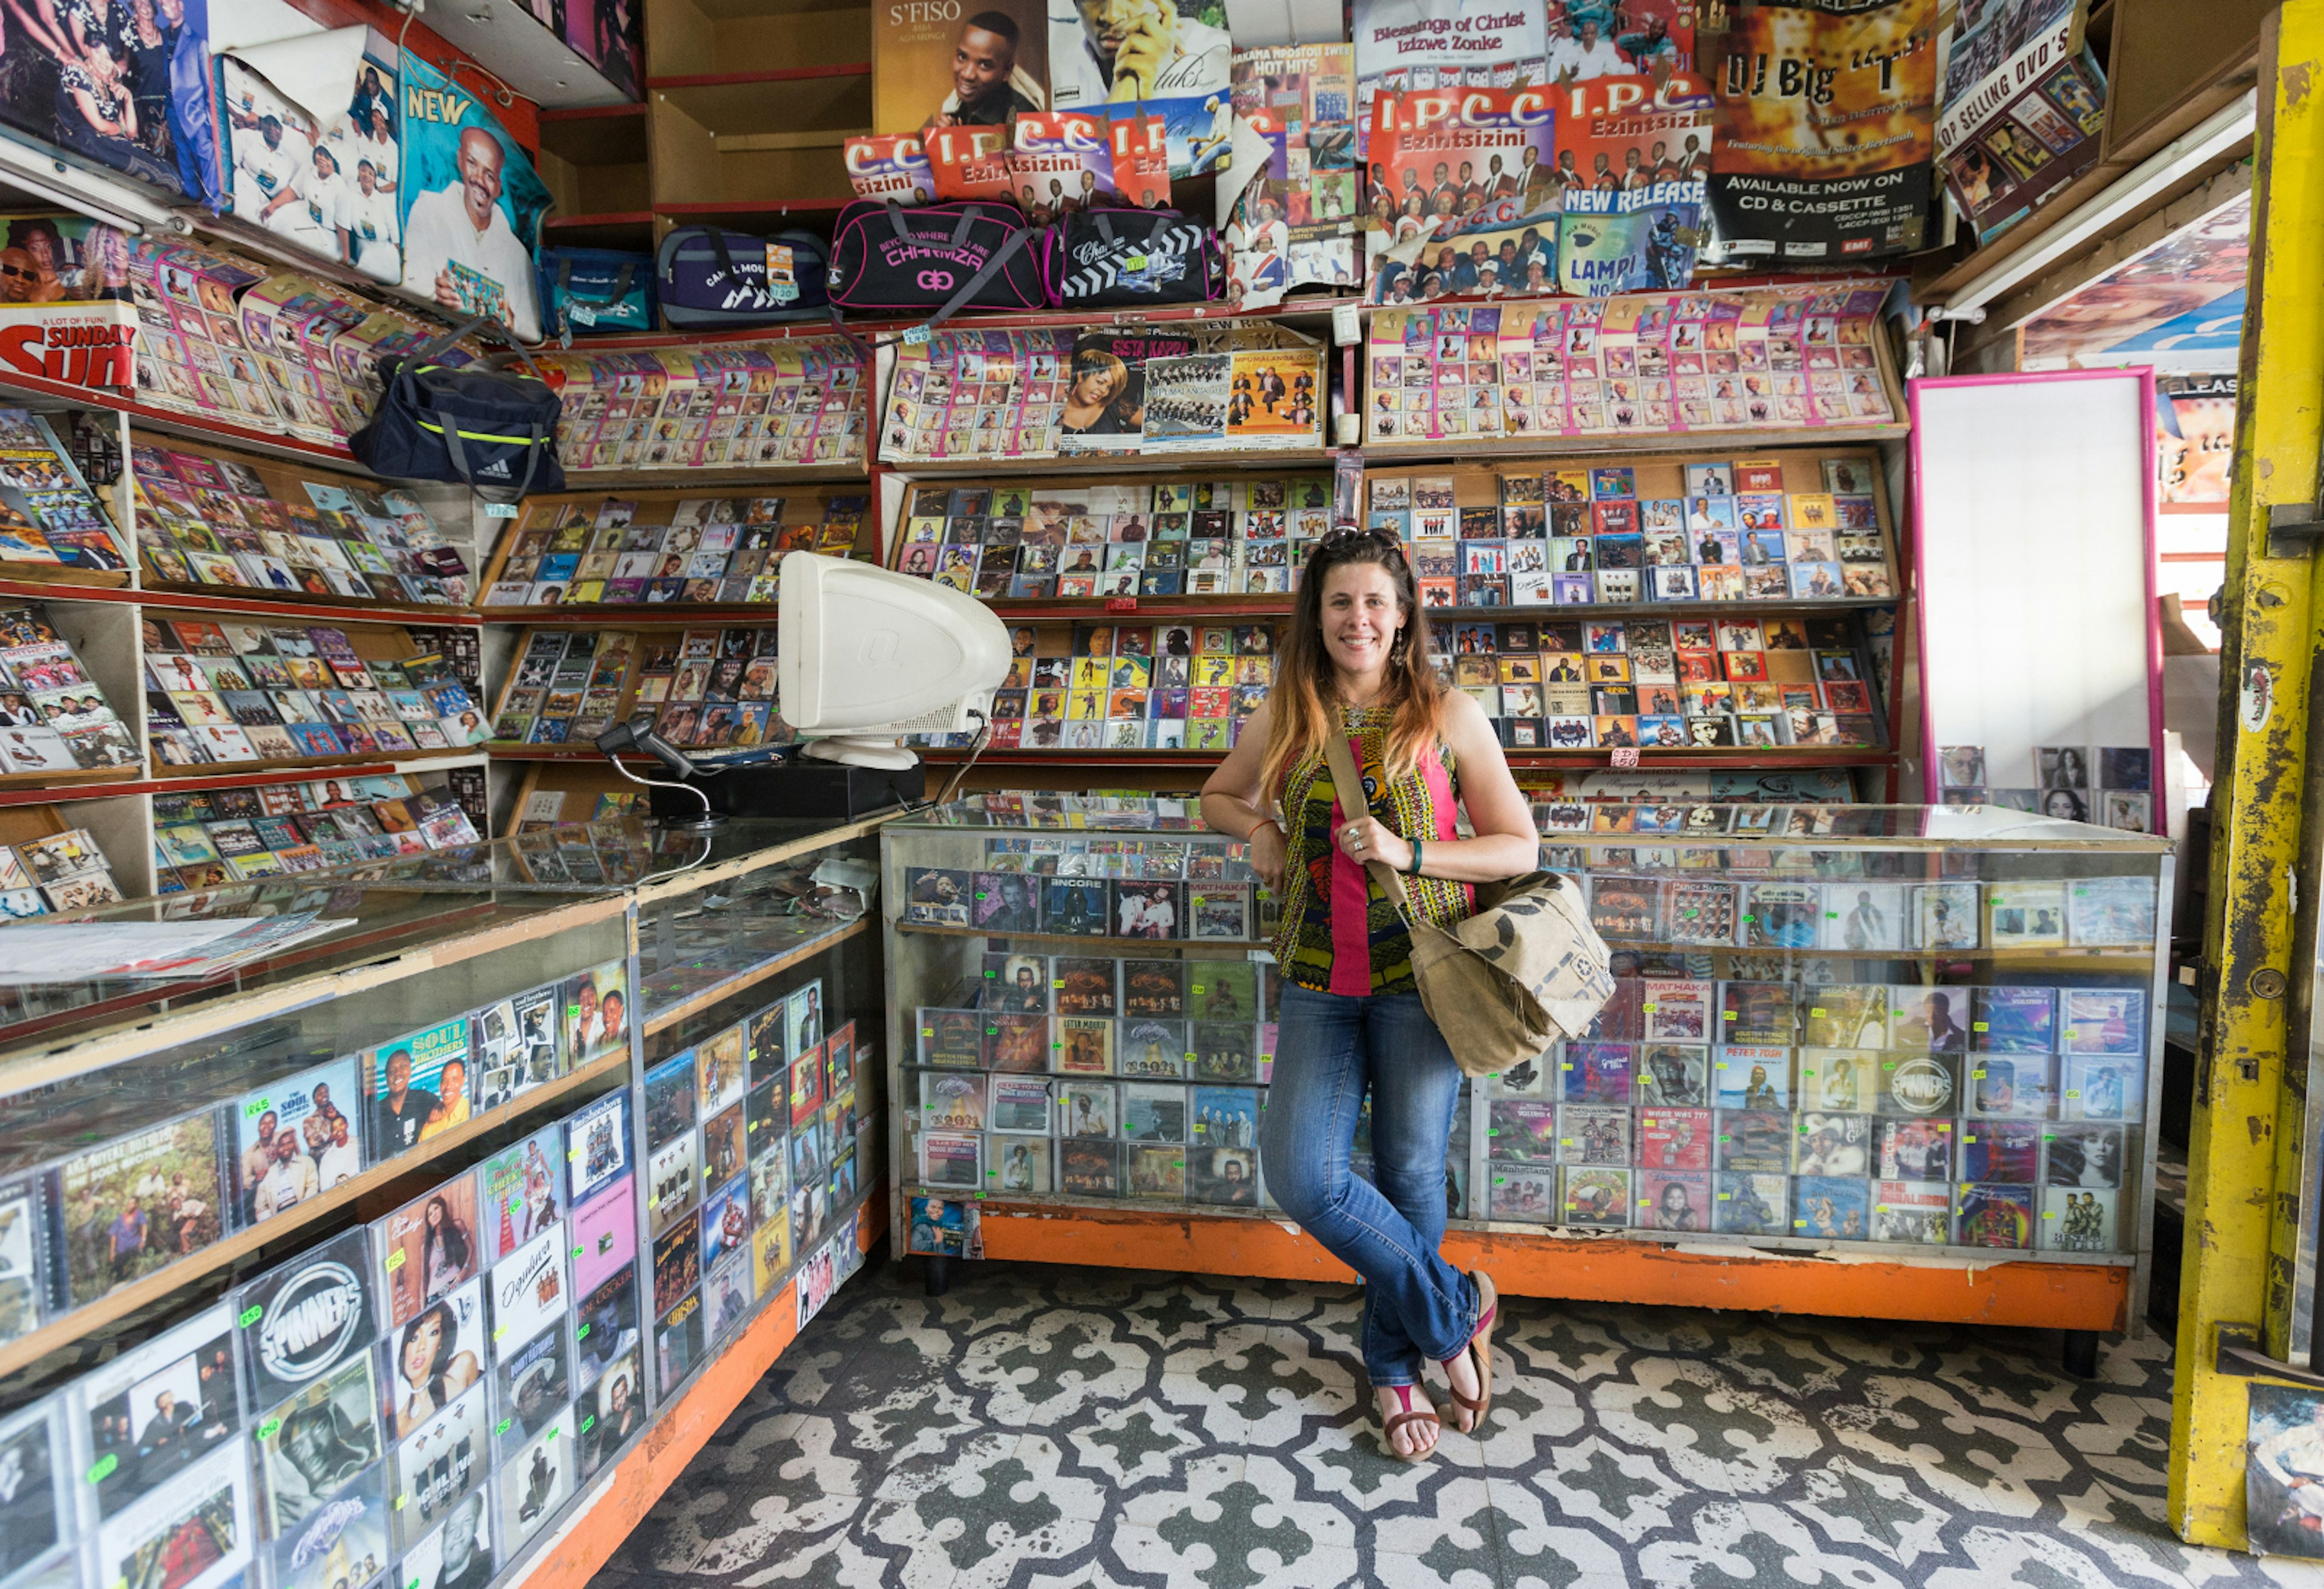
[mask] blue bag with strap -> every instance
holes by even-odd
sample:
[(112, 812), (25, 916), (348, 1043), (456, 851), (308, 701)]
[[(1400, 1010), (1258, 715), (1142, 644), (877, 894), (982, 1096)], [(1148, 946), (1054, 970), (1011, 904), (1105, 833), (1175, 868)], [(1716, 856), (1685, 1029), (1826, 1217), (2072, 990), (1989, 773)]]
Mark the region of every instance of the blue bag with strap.
[(537, 260), (544, 330), (568, 347), (574, 335), (595, 332), (645, 332), (657, 328), (655, 264), (650, 254), (615, 250), (586, 248), (542, 248)]

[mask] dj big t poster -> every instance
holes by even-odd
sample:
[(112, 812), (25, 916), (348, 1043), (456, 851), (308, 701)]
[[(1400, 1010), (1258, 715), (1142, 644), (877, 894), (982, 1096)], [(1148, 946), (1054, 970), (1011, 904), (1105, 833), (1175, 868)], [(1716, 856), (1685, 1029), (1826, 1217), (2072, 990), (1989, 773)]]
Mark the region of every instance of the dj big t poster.
[(538, 225), (550, 197), (524, 153), (470, 90), (455, 84), (415, 55), (406, 54), (401, 70), (403, 171), (400, 185), (405, 289), (431, 297), (454, 317), (483, 317), (500, 322), (528, 342), (540, 335), (533, 253)]
[(1938, 0), (1773, 0), (1730, 9), (1727, 32), (1705, 42), (1717, 105), (1708, 196), (1718, 238), (1729, 257), (1827, 261), (1901, 254), (1921, 247), (1932, 195)]

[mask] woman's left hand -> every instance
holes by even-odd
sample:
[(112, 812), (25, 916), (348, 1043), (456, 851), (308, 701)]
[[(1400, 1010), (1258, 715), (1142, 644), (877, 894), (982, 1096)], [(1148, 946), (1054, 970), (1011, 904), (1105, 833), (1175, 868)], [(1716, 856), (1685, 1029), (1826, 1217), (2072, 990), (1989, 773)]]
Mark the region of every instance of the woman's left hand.
[(1344, 852), (1361, 864), (1377, 860), (1401, 873), (1410, 866), (1412, 856), (1410, 843), (1374, 818), (1365, 816), (1339, 825), (1336, 840)]

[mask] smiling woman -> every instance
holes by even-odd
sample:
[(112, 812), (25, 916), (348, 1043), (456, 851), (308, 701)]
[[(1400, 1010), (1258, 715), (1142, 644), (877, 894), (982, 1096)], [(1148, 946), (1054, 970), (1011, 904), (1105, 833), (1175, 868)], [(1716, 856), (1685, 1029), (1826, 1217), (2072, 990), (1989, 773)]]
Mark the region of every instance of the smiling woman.
[[(1489, 1410), (1496, 1292), (1489, 1276), (1462, 1274), (1438, 1254), (1447, 1215), (1445, 1153), (1461, 1070), (1417, 994), (1408, 924), (1366, 869), (1375, 860), (1406, 875), (1416, 916), (1446, 925), (1473, 910), (1471, 886), (1532, 870), (1538, 840), (1489, 723), (1471, 697), (1446, 690), (1428, 665), (1427, 627), (1407, 562), (1392, 535), (1348, 529), (1325, 537), (1308, 561), (1271, 694), (1203, 791), (1204, 819), (1213, 830), (1245, 837), (1254, 868), (1282, 903), (1274, 954), (1286, 979), (1272, 1089), (1259, 1136), (1265, 1180), (1286, 1212), (1366, 1279), (1361, 1347), (1392, 1456), (1416, 1462), (1433, 1452), (1440, 1420), (1430, 1401), (1413, 1398), (1427, 1356), (1444, 1365), (1461, 1429), (1475, 1430)], [(1343, 735), (1364, 783), (1362, 804), (1346, 811), (1323, 751), (1326, 734)], [(1353, 1133), (1368, 1090), (1372, 1102), (1373, 1179), (1350, 1172)], [(1456, 820), (1464, 804), (1474, 837), (1461, 839)]]

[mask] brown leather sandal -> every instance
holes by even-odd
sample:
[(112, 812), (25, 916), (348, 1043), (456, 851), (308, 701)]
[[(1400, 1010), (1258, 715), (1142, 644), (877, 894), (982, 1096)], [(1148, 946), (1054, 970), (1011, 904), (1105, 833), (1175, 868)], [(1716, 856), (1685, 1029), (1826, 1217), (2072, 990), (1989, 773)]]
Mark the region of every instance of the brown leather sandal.
[(1408, 1453), (1397, 1450), (1395, 1440), (1397, 1431), (1408, 1424), (1422, 1421), (1435, 1425), (1441, 1435), (1442, 1422), (1433, 1405), (1425, 1399), (1420, 1409), (1412, 1405), (1412, 1385), (1385, 1386), (1396, 1392), (1404, 1410), (1386, 1419), (1382, 1433), (1382, 1448), (1385, 1454), (1397, 1461), (1411, 1464), (1428, 1459), (1435, 1454), (1436, 1444)]
[(1471, 1273), (1479, 1293), (1479, 1320), (1461, 1355), (1471, 1358), (1482, 1393), (1480, 1399), (1473, 1401), (1449, 1385), (1449, 1367), (1461, 1357), (1443, 1360), (1448, 1369), (1448, 1387), (1452, 1403), (1469, 1416), (1468, 1425), (1458, 1432), (1473, 1434), (1480, 1430), (1492, 1401), (1492, 1355), (1489, 1336), (1498, 1313), (1498, 1291), (1489, 1277), (1481, 1271)]

